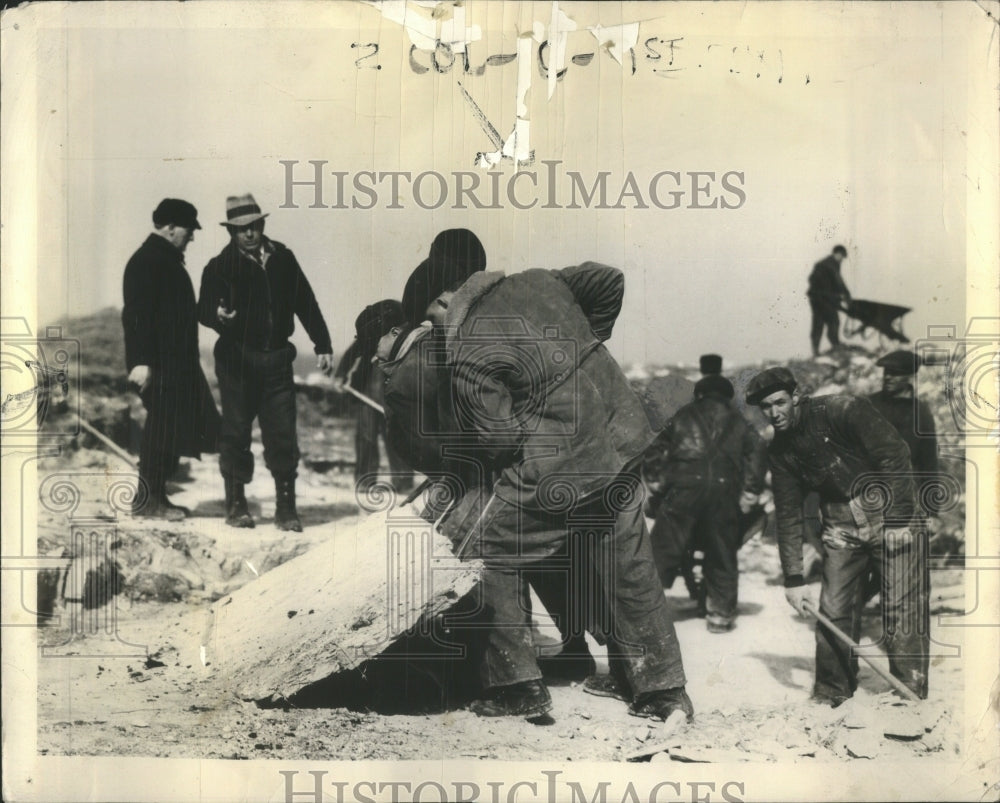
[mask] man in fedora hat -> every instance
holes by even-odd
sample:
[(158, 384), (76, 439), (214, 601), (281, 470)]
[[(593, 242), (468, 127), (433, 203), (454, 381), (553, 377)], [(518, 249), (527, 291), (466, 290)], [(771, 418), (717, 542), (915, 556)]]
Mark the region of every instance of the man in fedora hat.
[(839, 347), (839, 313), (841, 302), (851, 301), (851, 295), (841, 275), (841, 264), (847, 257), (847, 250), (843, 245), (837, 245), (827, 257), (816, 263), (810, 275), (807, 293), (812, 313), (812, 321), (810, 337), (813, 354), (818, 356), (821, 338), (825, 326), (828, 339), (832, 348)]
[(330, 335), (310, 284), (290, 249), (264, 236), (265, 217), (251, 194), (226, 198), (227, 220), (221, 223), (230, 233), (231, 241), (203, 270), (199, 304), (200, 322), (220, 333), (214, 351), (222, 405), (222, 429), (220, 441), (220, 467), (225, 486), (227, 524), (236, 527), (254, 527), (243, 488), (252, 479), (254, 462), (250, 449), (253, 420), (258, 418), (263, 442), (265, 463), (274, 478), (276, 489), (275, 523), (280, 530), (302, 531), (294, 497), (299, 455), (296, 436), (296, 411), (292, 362), (297, 352), (290, 341), (296, 315), (313, 342), (319, 369), (328, 375), (334, 370)]
[(203, 452), (216, 452), (219, 423), (219, 416), (200, 365), (197, 310), (193, 286), (185, 266), (183, 253), (200, 227), (195, 207), (184, 200), (168, 198), (161, 201), (152, 214), (153, 231), (126, 264), (123, 283), (124, 306), (122, 316), (129, 384), (138, 390), (147, 414), (140, 450), (139, 476), (141, 486), (133, 503), (134, 514), (177, 521), (188, 513), (168, 500), (165, 493), (166, 479), (176, 470), (180, 455), (198, 457)]
[[(746, 402), (758, 406), (776, 431), (768, 449), (777, 519), (779, 550), (787, 602), (801, 614), (807, 614), (812, 604), (803, 574), (803, 499), (809, 491), (819, 492), (825, 553), (819, 610), (856, 641), (860, 640), (865, 586), (871, 573), (879, 576), (885, 645), (892, 673), (922, 698), (927, 696), (929, 656), (929, 590), (926, 529), (916, 501), (908, 448), (893, 426), (877, 412), (866, 398), (837, 395), (812, 397), (800, 395), (795, 378), (787, 368), (777, 366), (756, 374), (747, 387)], [(858, 657), (823, 626), (817, 626), (814, 699), (835, 707), (852, 696), (857, 686)]]

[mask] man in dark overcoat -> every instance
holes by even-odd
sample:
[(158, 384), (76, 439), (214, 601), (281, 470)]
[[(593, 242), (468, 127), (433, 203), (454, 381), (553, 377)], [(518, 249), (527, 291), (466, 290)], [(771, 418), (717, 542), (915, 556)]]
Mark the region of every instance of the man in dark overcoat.
[(199, 227), (195, 206), (180, 199), (164, 199), (153, 213), (154, 230), (126, 264), (123, 283), (124, 306), (122, 316), (129, 384), (137, 389), (147, 413), (140, 449), (140, 487), (133, 504), (135, 514), (175, 521), (186, 517), (185, 509), (171, 503), (164, 492), (167, 478), (176, 470), (180, 456), (200, 457), (201, 452), (216, 452), (220, 418), (199, 362), (197, 307), (192, 283), (185, 266), (183, 253)]

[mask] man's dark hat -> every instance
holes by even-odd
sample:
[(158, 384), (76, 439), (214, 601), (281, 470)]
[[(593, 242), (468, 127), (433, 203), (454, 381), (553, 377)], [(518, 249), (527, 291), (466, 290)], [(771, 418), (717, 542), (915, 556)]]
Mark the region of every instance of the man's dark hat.
[(181, 199), (167, 198), (162, 200), (153, 212), (152, 219), (155, 226), (175, 225), (192, 230), (201, 228), (197, 218), (197, 209), (190, 203)]
[(885, 375), (908, 376), (916, 374), (921, 364), (921, 359), (916, 353), (906, 350), (897, 350), (885, 355), (877, 361), (876, 365), (883, 368)]
[(718, 374), (708, 374), (695, 384), (694, 393), (696, 397), (699, 397), (712, 395), (722, 397), (726, 399), (732, 399), (735, 394), (734, 388), (731, 382)]
[(476, 272), (484, 270), (486, 266), (485, 250), (475, 234), (465, 229), (451, 229), (440, 233), (433, 242), (428, 259), (424, 260), (411, 274), (406, 284), (402, 300), (403, 310), (407, 320), (415, 324), (425, 320), (427, 306), (443, 292), (462, 283)]
[(835, 245), (831, 252), (835, 254), (840, 253), (846, 258), (848, 254), (846, 248), (842, 245)]
[(796, 389), (797, 383), (792, 373), (785, 367), (777, 366), (765, 370), (753, 377), (747, 386), (746, 395), (746, 402), (751, 405), (759, 405), (761, 401), (771, 394), (782, 390), (791, 393)]
[(718, 374), (722, 373), (722, 356), (715, 354), (705, 354), (700, 357), (699, 361), (700, 371), (703, 375)]
[(363, 354), (368, 357), (373, 355), (380, 339), (396, 326), (401, 326), (405, 321), (401, 303), (393, 299), (384, 299), (368, 306), (360, 313), (355, 322), (356, 334), (358, 342)]

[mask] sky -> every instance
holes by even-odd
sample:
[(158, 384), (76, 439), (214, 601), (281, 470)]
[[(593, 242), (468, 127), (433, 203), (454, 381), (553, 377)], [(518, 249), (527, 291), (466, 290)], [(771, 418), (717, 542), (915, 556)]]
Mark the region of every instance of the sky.
[[(17, 164), (35, 182), (33, 237), (40, 321), (120, 306), (123, 266), (151, 229), (150, 213), (162, 197), (181, 197), (197, 205), (202, 226), (185, 257), (196, 291), (204, 264), (226, 244), (225, 198), (250, 191), (269, 216), (265, 233), (293, 249), (314, 288), (339, 353), (349, 344), (357, 312), (376, 299), (400, 296), (407, 277), (442, 228), (469, 227), (484, 241), (490, 269), (558, 268), (593, 259), (624, 270), (626, 300), (609, 347), (621, 363), (696, 363), (699, 353), (719, 352), (733, 365), (808, 353), (806, 278), (813, 264), (841, 242), (850, 252), (842, 273), (854, 296), (913, 307), (904, 328), (915, 339), (933, 324), (963, 324), (969, 249), (966, 214), (970, 193), (969, 134), (986, 108), (970, 75), (985, 74), (996, 51), (972, 4), (680, 3), (489, 3), (471, 0), (458, 10), (450, 3), (301, 3), (93, 4), (53, 11), (55, 23), (35, 32), (35, 75), (3, 114), (34, 133)], [(450, 197), (436, 210), (437, 178), (425, 178), (421, 204), (406, 181), (395, 209), (385, 181), (372, 209), (349, 208), (311, 208), (312, 188), (294, 186), (289, 209), (284, 161), (293, 161), (296, 180), (312, 177), (311, 159), (324, 161), (324, 203), (336, 203), (335, 171), (343, 174), (348, 190), (363, 171), (443, 175)], [(520, 116), (535, 163), (499, 160), (500, 208), (454, 209), (455, 171), (488, 177), (475, 155), (496, 150), (462, 89), (505, 140)], [(605, 172), (611, 207), (631, 174), (647, 208), (635, 208), (634, 193), (619, 208), (539, 208), (547, 201), (547, 162), (555, 162), (560, 205), (566, 207), (574, 171), (588, 188)], [(679, 174), (683, 196), (677, 209), (660, 209), (650, 200), (650, 181), (666, 171)], [(556, 64), (564, 27), (563, 73), (552, 85), (538, 61)], [(533, 209), (517, 209), (504, 190), (518, 168), (515, 201), (539, 200)], [(674, 178), (667, 173), (659, 185), (664, 207)], [(294, 338), (301, 351), (312, 350), (300, 326)], [(690, 208), (716, 200), (738, 208)], [(450, 42), (432, 52), (427, 35)], [(722, 187), (724, 173), (740, 192)], [(30, 275), (28, 265), (3, 266)]]

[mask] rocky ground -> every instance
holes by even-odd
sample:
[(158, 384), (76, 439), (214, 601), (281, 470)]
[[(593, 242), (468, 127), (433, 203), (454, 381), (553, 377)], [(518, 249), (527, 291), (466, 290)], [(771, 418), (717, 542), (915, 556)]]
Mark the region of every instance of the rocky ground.
[[(835, 710), (811, 704), (813, 624), (796, 616), (784, 601), (773, 538), (765, 529), (743, 546), (739, 624), (732, 633), (712, 636), (692, 609), (680, 582), (666, 594), (674, 612), (696, 715), (695, 723), (667, 736), (659, 724), (631, 717), (619, 701), (589, 696), (574, 684), (551, 685), (554, 707), (550, 721), (482, 720), (459, 708), (441, 710), (420, 700), (420, 679), (402, 677), (393, 710), (412, 684), (413, 710), (390, 714), (377, 698), (353, 698), (328, 691), (284, 708), (264, 708), (240, 699), (202, 652), (209, 604), (320, 543), (331, 529), (362, 514), (351, 485), (352, 421), (343, 417), (344, 401), (323, 389), (303, 384), (299, 398), (300, 444), (304, 455), (298, 493), (305, 532), (280, 534), (273, 525), (273, 488), (262, 470), (247, 490), (259, 527), (239, 532), (223, 525), (221, 484), (214, 457), (191, 462), (169, 489), (175, 501), (191, 508), (195, 516), (177, 525), (131, 519), (119, 485), (135, 472), (85, 433), (66, 443), (60, 455), (39, 461), (38, 553), (64, 558), (66, 568), (39, 579), (38, 748), (46, 755), (116, 755), (215, 758), (376, 759), (639, 760), (698, 762), (811, 762), (957, 756), (962, 749), (964, 672), (960, 656), (964, 629), (943, 629), (941, 617), (966, 610), (962, 572), (964, 496), (936, 526), (932, 637), (943, 646), (932, 660), (931, 699), (917, 709), (890, 693), (888, 684), (862, 662), (861, 687), (855, 699)], [(139, 411), (131, 408), (116, 369), (120, 355), (108, 353), (86, 372), (80, 407), (95, 425), (126, 447), (134, 445)], [(863, 392), (878, 389), (873, 353), (849, 348), (834, 356), (792, 364), (807, 390)], [(865, 614), (865, 639), (877, 638), (880, 628), (876, 602)], [(539, 612), (536, 635), (540, 645), (552, 645), (552, 624)], [(939, 415), (949, 414), (943, 387), (931, 399)], [(734, 383), (743, 386), (756, 367), (734, 372)], [(664, 369), (631, 373), (639, 385)], [(66, 491), (67, 474), (79, 495)], [(109, 601), (101, 588), (120, 592)], [(960, 474), (959, 459), (948, 470)]]

